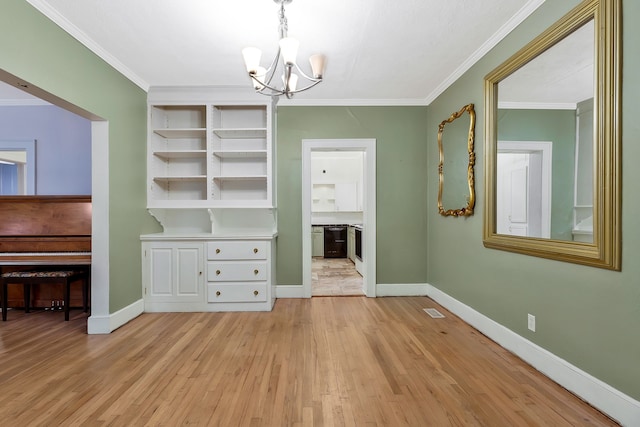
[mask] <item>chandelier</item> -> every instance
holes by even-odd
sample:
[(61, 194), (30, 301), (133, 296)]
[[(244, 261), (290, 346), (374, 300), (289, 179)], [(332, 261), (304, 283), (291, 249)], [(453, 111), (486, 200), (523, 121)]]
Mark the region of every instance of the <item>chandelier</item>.
[[(296, 59), (299, 41), (287, 35), (288, 28), (284, 5), (289, 4), (293, 0), (274, 0), (275, 3), (280, 4), (279, 17), (279, 33), (280, 37), (278, 51), (270, 66), (266, 69), (260, 66), (260, 61), (262, 53), (259, 48), (251, 47), (244, 48), (242, 52), (247, 71), (257, 93), (273, 97), (284, 95), (289, 99), (296, 93), (308, 90), (322, 81), (325, 62), (325, 56), (321, 54), (312, 55), (309, 59), (312, 71), (312, 77), (305, 74), (297, 64)], [(281, 74), (282, 88), (275, 87), (279, 83), (273, 81), (278, 69), (282, 69)], [(293, 72), (299, 73), (305, 80), (306, 87), (298, 88), (299, 75)], [(278, 61), (281, 56), (282, 62)]]

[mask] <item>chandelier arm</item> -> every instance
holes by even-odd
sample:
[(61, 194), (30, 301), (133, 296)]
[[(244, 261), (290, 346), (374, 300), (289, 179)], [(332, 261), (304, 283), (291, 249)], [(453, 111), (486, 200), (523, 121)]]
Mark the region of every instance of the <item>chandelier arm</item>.
[(273, 78), (274, 77), (278, 67), (277, 66), (281, 53), (280, 49), (278, 49), (277, 53), (273, 60), (271, 65), (268, 68), (265, 74), (267, 74), (271, 73), (268, 78), (269, 79), (265, 79), (265, 82), (270, 85)]
[(285, 91), (281, 89), (277, 89), (273, 87), (268, 84), (262, 82), (253, 74), (249, 74), (250, 77), (261, 86), (262, 86), (262, 89), (256, 89), (256, 92), (260, 93), (264, 95), (268, 95), (270, 96), (274, 94), (269, 94), (263, 93), (263, 92), (265, 88), (279, 94), (285, 94)]
[(300, 89), (297, 89), (294, 91), (287, 92), (293, 94), (305, 91), (313, 87), (322, 82), (322, 80), (311, 80), (314, 82), (309, 85), (305, 87)]
[(298, 72), (308, 80), (318, 83), (322, 81), (322, 78), (314, 78), (309, 76), (299, 67), (297, 63), (295, 64), (294, 64)]

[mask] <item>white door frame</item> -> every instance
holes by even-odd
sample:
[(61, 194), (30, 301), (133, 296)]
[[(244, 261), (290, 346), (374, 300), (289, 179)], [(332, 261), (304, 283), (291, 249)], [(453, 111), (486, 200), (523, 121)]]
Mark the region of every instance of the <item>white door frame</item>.
[(311, 297), (312, 289), (312, 274), (311, 269), (312, 253), (311, 230), (312, 205), (311, 156), (311, 151), (362, 151), (364, 155), (363, 174), (364, 178), (363, 205), (363, 224), (362, 243), (364, 264), (363, 275), (363, 284), (365, 295), (369, 297), (376, 297), (376, 139), (303, 139), (302, 144), (302, 220), (303, 272), (303, 295), (306, 299)]
[[(87, 320), (87, 334), (108, 334), (125, 322), (115, 324), (112, 320), (109, 311), (110, 279), (109, 271), (110, 267), (109, 246), (109, 122), (96, 115), (81, 108), (63, 99), (57, 97), (33, 85), (29, 85), (24, 91), (40, 99), (33, 105), (42, 105), (42, 100), (78, 115), (91, 121), (91, 149), (92, 199), (91, 274), (91, 314)], [(15, 82), (22, 80), (0, 68), (0, 81), (15, 86)]]
[(498, 152), (525, 153), (539, 152), (542, 156), (541, 197), (541, 229), (543, 238), (550, 238), (551, 224), (552, 176), (552, 142), (548, 141), (498, 141)]

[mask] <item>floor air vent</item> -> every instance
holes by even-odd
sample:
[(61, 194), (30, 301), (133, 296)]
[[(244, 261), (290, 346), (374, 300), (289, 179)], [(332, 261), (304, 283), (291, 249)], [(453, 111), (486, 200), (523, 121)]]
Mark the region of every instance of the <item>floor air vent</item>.
[(422, 309), (433, 318), (444, 318), (445, 316), (436, 309), (434, 308), (424, 308), (426, 309)]

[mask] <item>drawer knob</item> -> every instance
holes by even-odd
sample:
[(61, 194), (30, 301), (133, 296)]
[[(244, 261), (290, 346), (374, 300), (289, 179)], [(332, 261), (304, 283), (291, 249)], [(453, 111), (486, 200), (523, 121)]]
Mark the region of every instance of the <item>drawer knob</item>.
[(257, 269), (256, 270), (255, 268), (254, 273), (256, 276), (259, 272), (259, 270)]
[(216, 270), (216, 275), (220, 275), (221, 273), (221, 271), (220, 270)]
[(259, 292), (258, 290), (254, 290), (254, 296), (258, 296)]
[(218, 248), (217, 247), (215, 251), (216, 253), (217, 254), (218, 254), (222, 251)]
[(220, 296), (221, 294), (221, 292), (220, 291), (216, 291), (216, 296)]
[(257, 254), (258, 253), (258, 249), (256, 248), (253, 249), (254, 254)]

